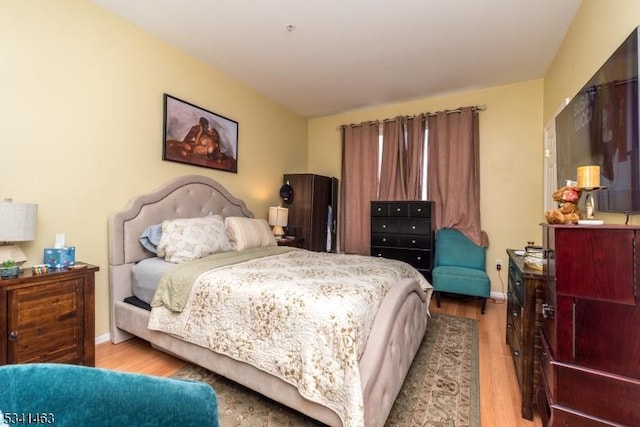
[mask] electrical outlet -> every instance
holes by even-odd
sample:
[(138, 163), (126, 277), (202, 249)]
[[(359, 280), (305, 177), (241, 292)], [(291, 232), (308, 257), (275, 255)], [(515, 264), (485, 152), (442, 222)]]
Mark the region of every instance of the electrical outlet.
[(496, 262), (496, 270), (499, 271), (502, 269), (502, 261), (501, 259), (497, 259)]

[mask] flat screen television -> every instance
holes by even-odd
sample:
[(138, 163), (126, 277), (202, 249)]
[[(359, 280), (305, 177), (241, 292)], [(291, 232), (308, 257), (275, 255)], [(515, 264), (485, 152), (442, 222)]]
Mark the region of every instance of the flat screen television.
[(640, 120), (638, 107), (640, 95), (638, 91), (638, 29), (637, 27), (614, 53), (558, 115), (555, 120), (556, 130), (557, 176), (559, 186), (564, 185), (567, 180), (576, 180), (577, 166), (600, 165), (600, 185), (607, 187), (591, 193), (595, 200), (595, 211), (627, 213), (640, 213), (640, 144), (638, 131)]

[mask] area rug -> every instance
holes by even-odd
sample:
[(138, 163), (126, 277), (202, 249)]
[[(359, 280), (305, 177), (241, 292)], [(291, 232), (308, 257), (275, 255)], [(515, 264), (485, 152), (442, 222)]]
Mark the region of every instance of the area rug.
[[(478, 333), (476, 320), (433, 313), (428, 322), (427, 332), (387, 421), (386, 426), (460, 427), (480, 427), (479, 393)], [(315, 427), (323, 425), (309, 418), (198, 366), (188, 365), (172, 377), (202, 381), (211, 385), (218, 394), (221, 425), (227, 427), (284, 427)]]

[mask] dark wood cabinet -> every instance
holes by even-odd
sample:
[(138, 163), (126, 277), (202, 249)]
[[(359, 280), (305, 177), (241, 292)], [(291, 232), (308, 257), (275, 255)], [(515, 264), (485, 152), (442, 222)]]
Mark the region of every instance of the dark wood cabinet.
[(337, 216), (337, 205), (338, 183), (337, 178), (311, 174), (286, 174), (283, 181), (291, 186), (293, 190), (292, 202), (283, 206), (288, 208), (288, 234), (302, 238), (302, 248), (322, 252), (335, 252), (336, 248)]
[(544, 426), (596, 426), (611, 425), (640, 426), (640, 315), (640, 308), (638, 304), (638, 284), (640, 268), (640, 226), (545, 226), (543, 236), (545, 251), (544, 270), (546, 285), (542, 308), (544, 319), (541, 335), (543, 349), (538, 404)]
[(525, 267), (523, 257), (516, 255), (514, 250), (507, 250), (509, 260), (508, 275), (506, 341), (510, 348), (520, 389), (522, 417), (532, 420), (534, 411), (534, 398), (538, 383), (538, 375), (542, 348), (538, 330), (542, 325), (543, 320), (541, 307), (544, 290), (544, 276), (542, 272)]
[(400, 260), (408, 263), (418, 269), (431, 283), (434, 255), (434, 242), (435, 238), (432, 226), (432, 220), (433, 202), (427, 201), (376, 201), (371, 203), (371, 255)]
[(9, 364), (43, 362), (66, 363), (95, 366), (95, 321), (94, 276), (98, 268), (87, 264), (85, 268), (57, 270), (41, 275), (33, 275), (28, 271), (23, 272), (18, 278), (0, 280), (0, 316), (2, 327), (0, 331), (0, 364)]
[(304, 239), (303, 239), (299, 237), (287, 237), (289, 238), (277, 239), (277, 242), (278, 246), (285, 246), (302, 248), (303, 247)]

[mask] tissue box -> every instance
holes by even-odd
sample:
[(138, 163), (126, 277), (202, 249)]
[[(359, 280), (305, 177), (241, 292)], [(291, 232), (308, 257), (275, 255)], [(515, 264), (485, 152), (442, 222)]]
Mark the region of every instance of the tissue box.
[(70, 266), (75, 265), (75, 247), (71, 247), (57, 248), (45, 248), (44, 250), (43, 263), (47, 265), (52, 269), (56, 269), (65, 268)]

